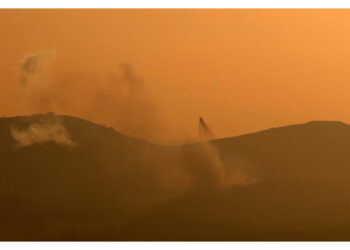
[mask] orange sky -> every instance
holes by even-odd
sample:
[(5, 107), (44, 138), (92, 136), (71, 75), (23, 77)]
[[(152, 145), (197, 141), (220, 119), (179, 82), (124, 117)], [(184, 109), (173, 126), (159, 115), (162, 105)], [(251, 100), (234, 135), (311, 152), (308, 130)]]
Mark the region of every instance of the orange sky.
[[(167, 140), (197, 136), (197, 116), (203, 116), (218, 138), (233, 136), (273, 127), (316, 120), (339, 120), (350, 123), (350, 39), (350, 10), (0, 10), (0, 81), (1, 85), (0, 100), (0, 116), (6, 116), (19, 114), (16, 82), (16, 68), (19, 62), (26, 54), (40, 50), (55, 50), (56, 58), (50, 69), (50, 76), (59, 79), (70, 74), (105, 74), (117, 70), (120, 63), (128, 62), (145, 83), (147, 93), (157, 108), (157, 114), (166, 128), (160, 137)], [(65, 112), (94, 120), (91, 116), (71, 110)], [(86, 84), (95, 84), (93, 80), (83, 81), (86, 77), (78, 82), (83, 89)], [(81, 95), (76, 94), (75, 98), (84, 106), (84, 90)], [(108, 125), (110, 117), (97, 121)]]

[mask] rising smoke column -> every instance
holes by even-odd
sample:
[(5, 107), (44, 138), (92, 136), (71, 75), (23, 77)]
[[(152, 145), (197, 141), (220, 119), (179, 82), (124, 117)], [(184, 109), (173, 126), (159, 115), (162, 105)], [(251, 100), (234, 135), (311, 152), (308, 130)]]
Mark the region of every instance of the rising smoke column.
[(48, 76), (48, 67), (50, 63), (54, 60), (55, 56), (55, 52), (50, 50), (41, 50), (43, 51), (38, 51), (28, 54), (22, 59), (18, 65), (17, 70), (17, 81), (21, 98), (20, 103), (20, 111), (29, 114), (42, 112), (46, 112), (50, 111), (50, 104), (51, 100), (49, 92), (51, 91), (51, 87), (49, 83)]
[(159, 117), (156, 106), (149, 96), (147, 94), (145, 90), (145, 84), (143, 80), (136, 75), (131, 65), (123, 62), (120, 66), (120, 70), (119, 81), (114, 82), (119, 86), (119, 95), (115, 96), (114, 98), (119, 101), (120, 107), (116, 110), (117, 116), (116, 124), (119, 129), (131, 135), (147, 139), (155, 136), (161, 130), (161, 126), (159, 124)]
[[(54, 101), (51, 95), (52, 90), (52, 86), (47, 78), (47, 66), (55, 59), (55, 52), (50, 50), (41, 50), (26, 55), (19, 63), (17, 69), (17, 80), (19, 88), (21, 100), (18, 101), (23, 105), (21, 111), (30, 114), (50, 111), (50, 104)], [(20, 129), (15, 127), (11, 127), (11, 134), (16, 142), (16, 147), (21, 147), (30, 146), (34, 144), (41, 144), (51, 142), (62, 145), (74, 145), (67, 130), (60, 119), (54, 115), (48, 115), (45, 119), (40, 121), (41, 122), (30, 123), (26, 129)]]
[(30, 84), (38, 84), (38, 81), (41, 76), (46, 72), (46, 68), (49, 63), (54, 59), (55, 55), (54, 51), (44, 50), (43, 51), (39, 51), (26, 55), (21, 61), (18, 66), (18, 79), (19, 83), (23, 85)]

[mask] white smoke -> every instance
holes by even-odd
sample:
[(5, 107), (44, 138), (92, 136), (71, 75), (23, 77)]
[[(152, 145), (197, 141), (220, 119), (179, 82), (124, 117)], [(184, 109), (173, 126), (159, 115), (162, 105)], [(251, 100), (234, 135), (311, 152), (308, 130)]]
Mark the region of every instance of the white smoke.
[(32, 123), (25, 129), (11, 128), (11, 134), (17, 144), (16, 147), (23, 147), (30, 146), (34, 144), (42, 144), (46, 143), (51, 142), (62, 145), (73, 146), (74, 144), (68, 132), (61, 121), (57, 118), (52, 118), (44, 121), (36, 122), (37, 123)]

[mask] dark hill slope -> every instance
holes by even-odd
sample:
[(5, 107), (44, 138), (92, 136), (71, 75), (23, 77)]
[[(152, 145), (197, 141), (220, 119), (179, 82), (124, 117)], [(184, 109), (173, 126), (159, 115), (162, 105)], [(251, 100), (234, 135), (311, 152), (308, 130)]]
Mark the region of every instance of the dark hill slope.
[(328, 122), (316, 121), (304, 124), (275, 128), (251, 134), (230, 138), (216, 140), (212, 142), (218, 149), (223, 158), (233, 154), (248, 159), (251, 164), (263, 179), (298, 178), (346, 178), (350, 177), (350, 126), (344, 123), (332, 121)]
[(209, 192), (203, 193), (195, 192), (157, 208), (149, 214), (128, 225), (117, 230), (88, 236), (97, 239), (113, 239), (117, 234), (119, 239), (128, 240), (176, 240), (197, 241), (218, 240), (222, 241), (249, 240), (269, 241), (274, 240), (349, 240), (350, 226), (350, 199), (347, 195), (350, 186), (347, 181), (313, 180), (289, 180), (269, 182), (263, 182), (238, 188), (233, 188), (224, 192)]
[(16, 148), (16, 143), (10, 132), (11, 127), (20, 127), (25, 128), (36, 122), (50, 119), (51, 114), (26, 117), (4, 118), (0, 119), (0, 196), (2, 200), (2, 205), (0, 209), (1, 229), (0, 238), (7, 239), (39, 239), (54, 238), (60, 235), (69, 234), (69, 230), (78, 230), (82, 234), (92, 228), (106, 227), (119, 225), (131, 215), (131, 207), (136, 209), (139, 203), (143, 204), (152, 201), (153, 190), (157, 183), (151, 169), (150, 162), (144, 161), (144, 151), (157, 150), (157, 146), (122, 135), (112, 130), (77, 118), (65, 116), (59, 117), (68, 131), (75, 145), (71, 146), (64, 146), (51, 142)]
[[(350, 126), (339, 122), (313, 122), (268, 130), (252, 134), (216, 140), (212, 142), (172, 147), (156, 145), (125, 136), (113, 130), (78, 118), (48, 114), (26, 117), (0, 118), (0, 197), (2, 205), (0, 209), (0, 240), (340, 240), (350, 240), (350, 177)], [(19, 148), (11, 133), (11, 128), (25, 129), (34, 123), (42, 123), (53, 118), (59, 120), (69, 133), (74, 145), (61, 145), (53, 142), (37, 143)]]

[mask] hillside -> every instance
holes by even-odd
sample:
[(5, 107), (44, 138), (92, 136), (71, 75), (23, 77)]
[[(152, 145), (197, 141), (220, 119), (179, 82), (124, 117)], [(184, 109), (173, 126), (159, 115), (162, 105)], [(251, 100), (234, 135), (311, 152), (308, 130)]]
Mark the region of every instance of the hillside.
[(304, 124), (294, 125), (279, 128), (275, 128), (251, 134), (230, 138), (213, 141), (213, 143), (224, 157), (233, 153), (246, 157), (255, 167), (259, 174), (264, 179), (296, 178), (347, 178), (350, 174), (350, 159), (349, 155), (350, 141), (350, 126), (341, 122), (333, 121), (315, 121)]
[(350, 198), (347, 193), (350, 188), (350, 126), (339, 122), (314, 122), (277, 128), (231, 138), (219, 139), (210, 142), (179, 146), (161, 146), (125, 136), (112, 129), (73, 117), (45, 114), (25, 117), (0, 118), (0, 197), (2, 204), (0, 211), (0, 240), (350, 240)]

